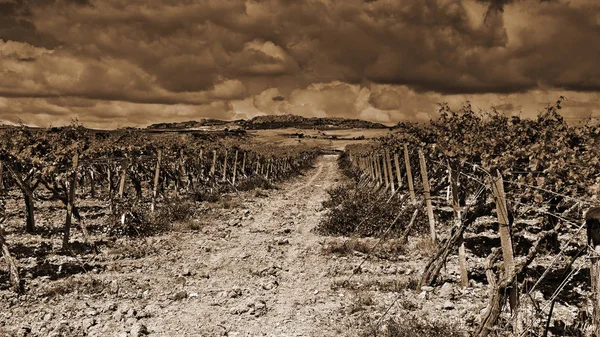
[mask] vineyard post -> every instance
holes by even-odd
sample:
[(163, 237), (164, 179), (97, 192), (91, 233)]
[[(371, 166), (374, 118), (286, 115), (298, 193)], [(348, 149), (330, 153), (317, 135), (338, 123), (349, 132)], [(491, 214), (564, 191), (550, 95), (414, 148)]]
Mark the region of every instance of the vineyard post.
[(385, 151), (385, 155), (388, 171), (388, 177), (389, 177), (392, 194), (396, 193), (395, 192), (395, 187), (393, 171), (392, 167), (392, 163), (390, 155), (389, 149), (386, 148)]
[(224, 182), (226, 181), (227, 167), (228, 151), (226, 148), (224, 157), (223, 168), (222, 181)]
[(382, 153), (381, 160), (381, 164), (382, 176), (385, 183), (385, 187), (386, 191), (389, 187), (389, 184), (385, 159), (384, 155)]
[(378, 174), (378, 180), (379, 182), (378, 187), (382, 186), (384, 184), (383, 177), (380, 164), (379, 161), (379, 156), (377, 153), (375, 157), (376, 161), (376, 165)]
[(404, 144), (404, 148), (405, 166), (407, 173), (407, 178), (412, 205), (416, 205), (416, 197), (414, 189), (412, 173), (411, 168), (409, 155), (408, 148), (407, 144)]
[[(503, 179), (501, 173), (497, 171), (497, 177), (491, 177), (492, 183), (492, 190), (495, 197), (496, 205), (496, 210), (498, 219), (502, 253), (504, 262), (505, 278), (508, 280), (514, 281), (514, 274), (515, 266), (514, 261), (512, 239), (510, 230), (510, 226), (506, 201), (506, 197), (504, 192)], [(513, 312), (515, 311), (518, 305), (518, 283), (514, 282), (513, 286), (510, 289), (510, 307)], [(515, 324), (515, 328), (518, 329), (519, 324)]]
[[(186, 174), (185, 165), (184, 151), (182, 147), (179, 152), (179, 168), (177, 171), (177, 183), (178, 187), (177, 192), (179, 192), (179, 188), (183, 186), (183, 178)], [(189, 185), (189, 180), (188, 183)]]
[[(590, 257), (591, 266), (590, 268), (590, 272), (592, 291), (593, 315), (594, 336), (600, 336), (600, 257), (600, 245), (594, 245), (594, 251), (593, 256)], [(588, 242), (593, 242), (589, 236), (588, 238)]]
[(266, 168), (265, 167), (265, 172), (264, 174), (267, 179), (269, 178), (269, 171), (271, 164), (271, 159), (270, 157), (267, 161)]
[(0, 193), (4, 192), (5, 187), (4, 189), (3, 174), (3, 163), (4, 162), (0, 161)]
[(363, 157), (363, 160), (366, 172), (369, 180), (372, 180), (373, 176), (372, 168), (369, 157)]
[(378, 165), (378, 163), (376, 155), (372, 155), (372, 163), (374, 170), (375, 175), (374, 182), (376, 187), (378, 187), (380, 183)]
[(217, 155), (216, 150), (213, 150), (213, 157), (212, 164), (210, 172), (210, 175), (213, 179), (215, 176), (216, 165)]
[(128, 158), (126, 158), (123, 162), (122, 164), (123, 166), (120, 179), (119, 191), (118, 194), (119, 198), (121, 198), (123, 197), (125, 185), (127, 170), (129, 163)]
[(247, 153), (245, 150), (243, 154), (242, 169), (242, 174), (245, 178), (246, 176), (246, 165)]
[[(456, 224), (455, 225), (456, 228), (460, 228), (462, 225), (462, 214), (458, 196), (458, 170), (453, 173), (452, 167), (449, 161), (448, 163), (448, 170), (451, 184), (450, 186), (451, 188), (452, 206), (454, 212)], [(463, 234), (461, 233), (459, 240), (459, 265), (461, 276), (461, 287), (464, 288), (468, 287), (468, 267), (466, 259), (466, 255)]]
[(373, 154), (371, 154), (369, 158), (370, 160), (370, 164), (372, 169), (373, 177), (373, 181), (376, 186), (377, 184), (377, 171), (375, 163), (375, 158)]
[(428, 180), (426, 164), (424, 154), (420, 148), (418, 151), (421, 171), (422, 181), (424, 189), (424, 195), (426, 203), (427, 212), (429, 220), (429, 224), (432, 242), (435, 244), (437, 243), (437, 238), (435, 225), (435, 221), (432, 204), (431, 197), (429, 180)]
[(77, 153), (73, 156), (72, 171), (69, 180), (69, 186), (67, 198), (67, 208), (66, 219), (64, 227), (64, 233), (62, 246), (63, 252), (67, 249), (69, 244), (70, 230), (72, 220), (72, 216), (75, 200), (77, 176), (78, 160), (79, 158)]
[(233, 167), (233, 171), (232, 184), (235, 185), (236, 180), (237, 168), (238, 154), (238, 150), (236, 150), (235, 155)]
[(94, 198), (96, 194), (95, 189), (95, 177), (94, 170), (90, 168), (89, 170), (90, 182), (90, 194), (92, 198)]
[(112, 214), (113, 212), (113, 195), (112, 176), (112, 170), (110, 164), (109, 164), (107, 168), (107, 179), (108, 183), (109, 203), (109, 210)]
[(199, 158), (199, 174), (200, 178), (204, 178), (204, 172), (203, 153), (203, 149), (200, 149)]
[(155, 209), (158, 190), (159, 179), (160, 175), (160, 168), (161, 164), (162, 150), (158, 148), (157, 157), (157, 164), (156, 164), (154, 180), (152, 197), (151, 208), (151, 213), (154, 214)]
[(260, 173), (260, 157), (257, 157), (256, 166), (255, 173), (254, 171), (253, 175), (259, 175)]
[(399, 162), (399, 157), (398, 153), (395, 153), (394, 156), (394, 160), (396, 171), (398, 187), (399, 190), (402, 186), (402, 183), (400, 167)]

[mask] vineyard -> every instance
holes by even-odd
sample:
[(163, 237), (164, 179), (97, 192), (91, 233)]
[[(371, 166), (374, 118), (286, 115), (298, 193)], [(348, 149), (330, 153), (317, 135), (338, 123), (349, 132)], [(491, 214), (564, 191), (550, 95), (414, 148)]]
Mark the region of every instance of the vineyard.
[(532, 120), (475, 110), (467, 103), (457, 112), (441, 104), (438, 118), (425, 125), (402, 123), (373, 139), (328, 139), (320, 143), (289, 142), (288, 131), (259, 136), (240, 132), (175, 132), (135, 130), (96, 131), (77, 125), (48, 129), (13, 127), (0, 128), (1, 261), (0, 266), (0, 331), (10, 335), (156, 335), (391, 336), (587, 336), (598, 334), (597, 283), (600, 279), (594, 227), (585, 228), (586, 211), (600, 204), (599, 124), (568, 125), (560, 115), (562, 98)]
[[(141, 236), (165, 230), (177, 219), (188, 217), (194, 202), (217, 201), (223, 194), (258, 187), (268, 188), (272, 183), (292, 176), (311, 166), (318, 152), (313, 148), (293, 148), (254, 146), (245, 139), (234, 136), (221, 138), (203, 135), (149, 135), (139, 131), (107, 132), (89, 130), (75, 124), (67, 127), (44, 130), (37, 130), (24, 127), (10, 127), (2, 130), (0, 149), (0, 191), (2, 195), (2, 222), (23, 223), (21, 228), (9, 226), (8, 234), (25, 232), (31, 234), (37, 233), (46, 236), (62, 235), (61, 253), (76, 255), (78, 250), (95, 250), (97, 243), (90, 237), (97, 232), (109, 235)], [(51, 264), (42, 267), (49, 270), (20, 272), (10, 256), (10, 242), (5, 241), (6, 230), (2, 229), (0, 236), (4, 254), (10, 264), (10, 283), (15, 292), (25, 292), (28, 278), (52, 275), (57, 271)], [(49, 225), (51, 219), (40, 219), (36, 213), (37, 203), (52, 203), (51, 210), (57, 210), (56, 202), (61, 205), (65, 218), (61, 230)], [(41, 248), (48, 246), (46, 255), (55, 249), (52, 240), (39, 242)], [(71, 242), (72, 228), (79, 228), (81, 241)], [(26, 274), (25, 280), (19, 275)]]
[[(347, 288), (360, 286), (350, 280), (364, 272), (360, 267), (375, 256), (388, 258), (395, 256), (381, 244), (399, 239), (404, 248), (403, 255), (416, 255), (426, 246), (431, 254), (424, 254), (420, 274), (407, 280), (398, 294), (380, 316), (363, 324), (370, 334), (396, 336), (427, 334), (409, 321), (421, 321), (427, 315), (402, 311), (391, 314), (387, 310), (411, 306), (399, 304), (412, 294), (424, 300), (428, 298), (447, 309), (454, 309), (455, 302), (444, 302), (455, 287), (462, 289), (455, 300), (482, 301), (485, 305), (480, 312), (456, 318), (462, 325), (442, 335), (573, 336), (597, 334), (591, 317), (596, 310), (591, 284), (597, 280), (594, 248), (585, 229), (584, 214), (590, 207), (598, 205), (600, 170), (597, 150), (600, 127), (592, 124), (568, 126), (560, 115), (562, 98), (532, 121), (493, 113), (474, 112), (468, 103), (459, 111), (453, 111), (445, 105), (440, 106), (440, 117), (425, 127), (402, 123), (393, 135), (367, 145), (349, 146), (339, 162), (352, 181), (331, 191), (328, 205), (331, 209), (329, 216), (318, 228), (323, 234), (378, 238), (374, 246), (360, 247), (366, 255), (342, 286)], [(406, 251), (413, 240), (423, 240), (414, 252)], [(479, 299), (474, 299), (469, 290), (480, 287)], [(441, 324), (438, 316), (422, 326)], [(350, 244), (343, 249), (357, 249)]]

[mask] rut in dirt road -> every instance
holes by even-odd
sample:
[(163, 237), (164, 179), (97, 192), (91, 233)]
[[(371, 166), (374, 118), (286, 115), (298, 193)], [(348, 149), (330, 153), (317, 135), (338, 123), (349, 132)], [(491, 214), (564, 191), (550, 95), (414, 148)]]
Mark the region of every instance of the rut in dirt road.
[[(327, 190), (335, 184), (340, 175), (336, 162), (337, 156), (329, 155), (319, 159), (314, 170), (307, 172), (305, 176), (274, 191), (266, 199), (246, 200), (241, 208), (246, 208), (242, 219), (224, 224), (215, 224), (206, 237), (194, 237), (180, 243), (181, 256), (196, 259), (208, 275), (208, 279), (191, 278), (183, 288), (195, 295), (182, 302), (175, 302), (163, 308), (161, 313), (148, 323), (149, 329), (159, 334), (170, 335), (174, 333), (239, 336), (329, 336), (349, 331), (344, 330), (340, 310), (345, 299), (331, 290), (332, 279), (327, 275), (329, 259), (320, 253), (322, 238), (310, 231), (319, 223), (323, 213), (321, 204), (327, 197)], [(182, 264), (194, 265), (194, 260)]]

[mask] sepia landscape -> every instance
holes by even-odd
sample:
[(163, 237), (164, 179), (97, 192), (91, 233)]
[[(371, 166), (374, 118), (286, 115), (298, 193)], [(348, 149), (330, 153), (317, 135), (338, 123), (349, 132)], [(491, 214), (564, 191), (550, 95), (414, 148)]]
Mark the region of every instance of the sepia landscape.
[(600, 5), (590, 0), (386, 0), (232, 1), (0, 0), (0, 336), (433, 336), (600, 336), (600, 67)]

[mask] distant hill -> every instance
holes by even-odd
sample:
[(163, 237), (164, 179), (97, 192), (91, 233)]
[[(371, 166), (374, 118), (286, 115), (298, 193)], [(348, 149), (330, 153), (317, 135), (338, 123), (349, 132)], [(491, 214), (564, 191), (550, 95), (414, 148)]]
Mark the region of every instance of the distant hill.
[(160, 123), (149, 125), (146, 129), (159, 130), (168, 129), (172, 130), (208, 128), (227, 128), (232, 129), (239, 128), (256, 130), (263, 129), (295, 128), (302, 129), (317, 129), (321, 130), (344, 129), (356, 129), (360, 128), (367, 129), (384, 129), (389, 127), (382, 124), (356, 119), (348, 119), (339, 117), (329, 118), (319, 118), (317, 117), (307, 118), (295, 115), (265, 115), (246, 120), (225, 121), (216, 119), (202, 119), (198, 121), (193, 121), (166, 123)]
[(224, 126), (230, 124), (238, 124), (244, 121), (243, 120), (233, 121), (226, 121), (215, 119), (202, 119), (198, 121), (175, 122), (171, 123), (158, 123), (150, 125), (146, 128), (151, 129), (186, 129), (206, 127)]
[(325, 118), (321, 118), (315, 117), (307, 118), (295, 115), (268, 115), (264, 116), (259, 116), (246, 121), (242, 124), (245, 129), (271, 129), (288, 128), (311, 129), (354, 129), (358, 128), (375, 129), (381, 129), (388, 128), (388, 126), (382, 124), (356, 119), (348, 119), (339, 117)]

